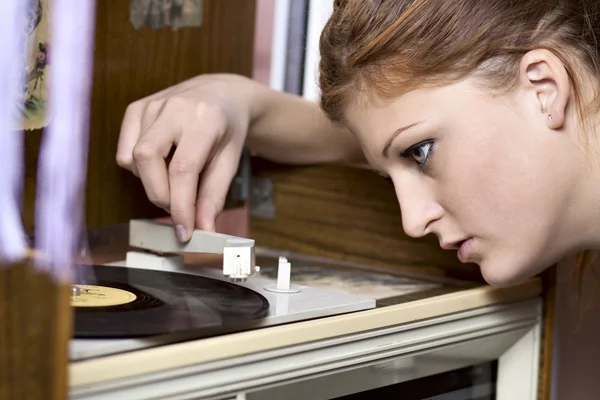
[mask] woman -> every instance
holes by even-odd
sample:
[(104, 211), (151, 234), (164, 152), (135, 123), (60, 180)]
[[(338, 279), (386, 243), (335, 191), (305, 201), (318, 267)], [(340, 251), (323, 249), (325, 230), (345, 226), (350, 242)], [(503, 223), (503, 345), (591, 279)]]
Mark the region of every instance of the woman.
[[(338, 1), (321, 37), (320, 87), (323, 93), (320, 106), (271, 90), (240, 76), (218, 75), (201, 76), (131, 104), (125, 115), (117, 157), (118, 164), (139, 176), (151, 201), (171, 212), (179, 239), (185, 241), (194, 226), (212, 230), (244, 144), (258, 155), (279, 162), (304, 164), (309, 163), (365, 160), (394, 181), (406, 233), (414, 237), (436, 234), (443, 248), (456, 249), (461, 261), (478, 263), (487, 282), (504, 285), (534, 275), (570, 253), (600, 247), (600, 165), (597, 161), (597, 92), (600, 75), (600, 57), (595, 33), (599, 2), (580, 0), (523, 0), (519, 1), (443, 0)], [(164, 159), (173, 145), (178, 147), (167, 169)]]

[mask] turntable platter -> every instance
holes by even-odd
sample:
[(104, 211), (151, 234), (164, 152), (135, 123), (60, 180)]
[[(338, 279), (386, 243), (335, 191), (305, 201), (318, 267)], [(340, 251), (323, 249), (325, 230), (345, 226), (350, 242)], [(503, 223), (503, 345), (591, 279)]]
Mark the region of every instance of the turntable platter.
[(95, 281), (88, 285), (75, 285), (76, 292), (72, 297), (72, 305), (75, 311), (74, 338), (128, 338), (141, 337), (188, 331), (214, 330), (219, 327), (241, 325), (264, 317), (268, 314), (269, 306), (267, 299), (260, 294), (248, 288), (228, 282), (201, 276), (174, 272), (129, 268), (124, 267), (95, 265), (80, 267), (92, 269), (85, 274), (94, 276)]

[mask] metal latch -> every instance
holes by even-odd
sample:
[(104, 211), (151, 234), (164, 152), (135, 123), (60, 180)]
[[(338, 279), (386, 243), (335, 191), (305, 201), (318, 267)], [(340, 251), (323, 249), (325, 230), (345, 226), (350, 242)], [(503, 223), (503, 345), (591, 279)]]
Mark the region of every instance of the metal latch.
[(272, 182), (267, 178), (262, 178), (252, 177), (251, 181), (250, 202), (250, 215), (253, 217), (263, 219), (275, 219), (274, 191)]
[(275, 218), (274, 193), (272, 182), (267, 178), (251, 176), (251, 157), (249, 151), (245, 149), (242, 153), (237, 172), (233, 179), (229, 189), (225, 204), (225, 209), (230, 209), (242, 207), (249, 203), (251, 217), (265, 219), (271, 219)]

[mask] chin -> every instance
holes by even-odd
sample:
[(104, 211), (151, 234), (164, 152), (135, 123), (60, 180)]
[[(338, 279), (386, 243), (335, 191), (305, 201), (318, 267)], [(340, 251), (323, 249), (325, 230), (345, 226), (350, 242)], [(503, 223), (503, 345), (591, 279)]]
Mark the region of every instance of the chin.
[(493, 286), (508, 286), (516, 284), (532, 278), (547, 268), (535, 264), (524, 262), (520, 259), (518, 263), (516, 260), (509, 261), (507, 257), (503, 260), (498, 258), (492, 259), (487, 258), (478, 263), (483, 277), (487, 283)]

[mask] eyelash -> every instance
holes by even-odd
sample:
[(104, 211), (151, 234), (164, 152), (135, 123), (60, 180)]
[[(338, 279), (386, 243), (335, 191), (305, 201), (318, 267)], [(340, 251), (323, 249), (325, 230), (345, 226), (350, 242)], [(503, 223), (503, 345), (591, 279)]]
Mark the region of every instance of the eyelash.
[(426, 146), (429, 146), (425, 160), (420, 163), (415, 160), (417, 163), (419, 171), (423, 171), (427, 167), (430, 161), (434, 148), (434, 140), (427, 140), (416, 144), (412, 146), (400, 153), (400, 157), (405, 158), (403, 159), (408, 159), (412, 156), (411, 152), (412, 152)]

